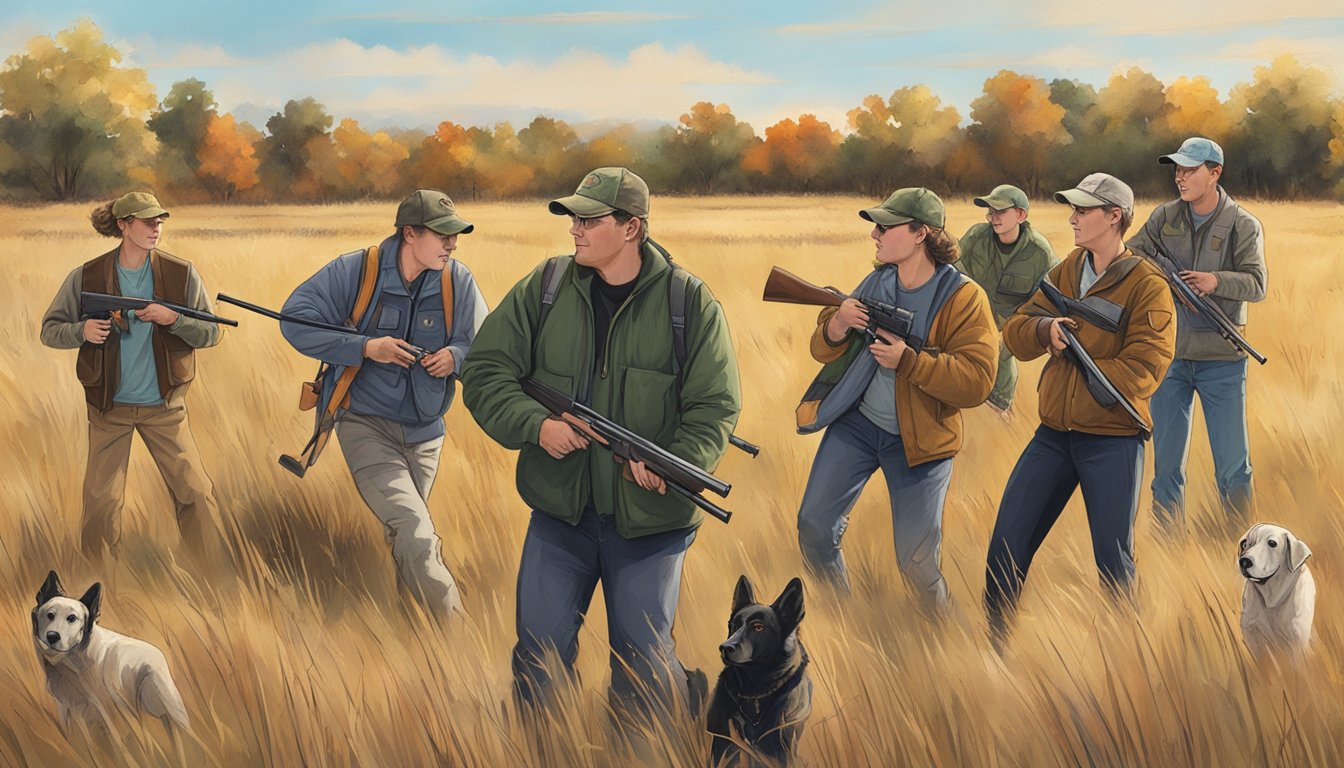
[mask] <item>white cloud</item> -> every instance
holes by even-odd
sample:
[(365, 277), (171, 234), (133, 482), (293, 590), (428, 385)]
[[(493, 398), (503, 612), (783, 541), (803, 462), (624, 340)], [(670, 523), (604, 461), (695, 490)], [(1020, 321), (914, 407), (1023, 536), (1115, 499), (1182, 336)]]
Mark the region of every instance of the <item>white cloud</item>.
[(399, 50), (380, 45), (366, 47), (347, 39), (309, 45), (255, 65), (222, 72), (208, 84), (225, 110), (242, 103), (280, 105), (292, 98), (313, 96), (337, 117), (352, 113), (413, 113), (433, 122), (450, 118), (463, 107), (525, 108), (582, 115), (584, 119), (619, 119), (652, 118), (673, 120), (696, 101), (713, 97), (721, 89), (773, 82), (767, 75), (711, 59), (693, 45), (670, 50), (656, 43), (635, 48), (623, 59), (575, 49), (556, 59), (504, 61), (479, 54), (459, 55), (435, 45)]
[(1250, 62), (1258, 65), (1264, 65), (1281, 55), (1287, 53), (1294, 55), (1302, 64), (1320, 66), (1338, 73), (1344, 73), (1344, 36), (1296, 39), (1279, 37), (1267, 38), (1248, 44), (1230, 45), (1212, 55), (1216, 58)]
[(185, 44), (169, 52), (162, 52), (158, 49), (152, 49), (148, 58), (140, 65), (150, 69), (202, 69), (231, 68), (255, 65), (254, 61), (234, 57), (218, 45)]
[[(554, 25), (594, 25), (633, 24), (694, 19), (688, 16), (634, 12), (615, 12), (587, 11), (583, 12), (560, 12), (530, 15), (456, 17), (437, 23), (446, 24), (483, 24), (488, 23)], [(379, 21), (423, 25), (436, 23), (420, 14), (398, 13), (382, 13), (335, 17), (333, 21)]]
[(1215, 31), (1222, 32), (1237, 28), (1259, 28), (1289, 20), (1320, 20), (1344, 18), (1344, 8), (1338, 0), (1283, 0), (1279, 2), (1267, 2), (1263, 0), (1186, 0), (1176, 5), (1169, 0), (1127, 0), (1121, 13), (1112, 13), (1100, 6), (1069, 0), (1051, 0), (1038, 16), (1043, 26), (1069, 26), (1094, 27), (1098, 33), (1108, 35), (1162, 35), (1183, 34), (1198, 35)]

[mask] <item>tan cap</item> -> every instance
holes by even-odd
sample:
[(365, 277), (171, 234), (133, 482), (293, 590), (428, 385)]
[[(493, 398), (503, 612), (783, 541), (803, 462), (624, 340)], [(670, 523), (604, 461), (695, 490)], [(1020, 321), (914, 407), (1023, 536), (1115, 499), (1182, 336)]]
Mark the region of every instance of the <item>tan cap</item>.
[(145, 219), (163, 217), (168, 217), (169, 213), (160, 206), (159, 202), (151, 192), (140, 191), (126, 194), (118, 198), (113, 202), (112, 211), (114, 218), (119, 219), (130, 217)]
[(1134, 197), (1131, 188), (1122, 181), (1106, 173), (1092, 173), (1085, 177), (1075, 188), (1054, 193), (1054, 198), (1057, 202), (1075, 205), (1082, 207), (1117, 206), (1130, 213), (1133, 211)]

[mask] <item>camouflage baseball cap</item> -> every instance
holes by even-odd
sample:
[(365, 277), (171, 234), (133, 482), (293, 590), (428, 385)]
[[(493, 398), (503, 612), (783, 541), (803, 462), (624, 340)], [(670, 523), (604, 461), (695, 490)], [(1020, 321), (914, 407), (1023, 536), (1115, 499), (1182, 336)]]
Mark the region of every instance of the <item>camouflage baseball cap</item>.
[(1127, 184), (1111, 175), (1103, 173), (1092, 173), (1085, 177), (1075, 188), (1054, 193), (1054, 198), (1057, 202), (1085, 207), (1117, 206), (1132, 214), (1134, 200), (1133, 192)]
[(114, 218), (119, 219), (130, 217), (145, 219), (170, 216), (168, 212), (160, 206), (159, 202), (151, 192), (140, 191), (126, 194), (118, 198), (113, 202), (112, 211)]
[(995, 211), (1001, 211), (1014, 207), (1029, 211), (1029, 201), (1024, 191), (1014, 185), (1003, 184), (994, 188), (989, 195), (974, 198), (974, 205), (981, 207), (988, 208)]
[(858, 213), (862, 218), (884, 226), (891, 226), (916, 221), (941, 230), (945, 225), (945, 209), (940, 197), (925, 187), (897, 189), (878, 207), (862, 210)]
[(473, 232), (474, 226), (458, 216), (454, 204), (446, 194), (440, 191), (431, 189), (422, 189), (414, 192), (398, 206), (395, 225), (399, 231), (402, 226), (422, 226), (442, 235), (467, 234)]
[(558, 215), (573, 215), (583, 217), (601, 217), (618, 210), (643, 218), (649, 216), (650, 200), (648, 185), (637, 175), (624, 167), (603, 167), (590, 172), (580, 184), (573, 195), (551, 201), (548, 206), (551, 213)]

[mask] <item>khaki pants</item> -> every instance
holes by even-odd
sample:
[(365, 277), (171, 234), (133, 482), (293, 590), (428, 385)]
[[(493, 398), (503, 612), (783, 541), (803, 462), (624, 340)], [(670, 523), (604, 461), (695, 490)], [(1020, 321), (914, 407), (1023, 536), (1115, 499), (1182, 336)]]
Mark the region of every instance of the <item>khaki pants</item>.
[(400, 583), (431, 615), (440, 620), (448, 620), (463, 612), (459, 588), (441, 556), (441, 542), (434, 529), (426, 503), (437, 472), (443, 437), (409, 445), (405, 442), (401, 425), (388, 419), (346, 413), (336, 425), (339, 442), (357, 488), (368, 507), (383, 524), (386, 540), (391, 549)]
[(133, 433), (138, 432), (161, 473), (173, 500), (176, 516), (183, 542), (199, 557), (215, 558), (222, 550), (223, 542), (218, 523), (219, 512), (210, 479), (204, 472), (198, 449), (189, 428), (184, 396), (179, 392), (170, 396), (166, 404), (155, 406), (115, 405), (104, 413), (89, 406), (89, 451), (83, 491), (82, 549), (90, 557), (100, 557), (104, 547), (115, 554), (120, 539), (121, 515), (124, 503), (126, 478)]

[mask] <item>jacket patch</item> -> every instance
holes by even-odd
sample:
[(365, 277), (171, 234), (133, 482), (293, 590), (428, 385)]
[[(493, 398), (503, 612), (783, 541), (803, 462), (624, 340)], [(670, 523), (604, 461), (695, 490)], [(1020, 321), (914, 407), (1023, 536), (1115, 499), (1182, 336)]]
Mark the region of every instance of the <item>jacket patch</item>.
[(1221, 251), (1224, 241), (1223, 237), (1213, 236), (1211, 239), (1211, 249), (1215, 251)]
[(1185, 228), (1182, 222), (1165, 222), (1161, 229), (1161, 233), (1165, 236), (1178, 236), (1184, 234)]
[(1157, 331), (1161, 331), (1165, 329), (1171, 321), (1173, 313), (1163, 310), (1147, 310), (1148, 324)]

